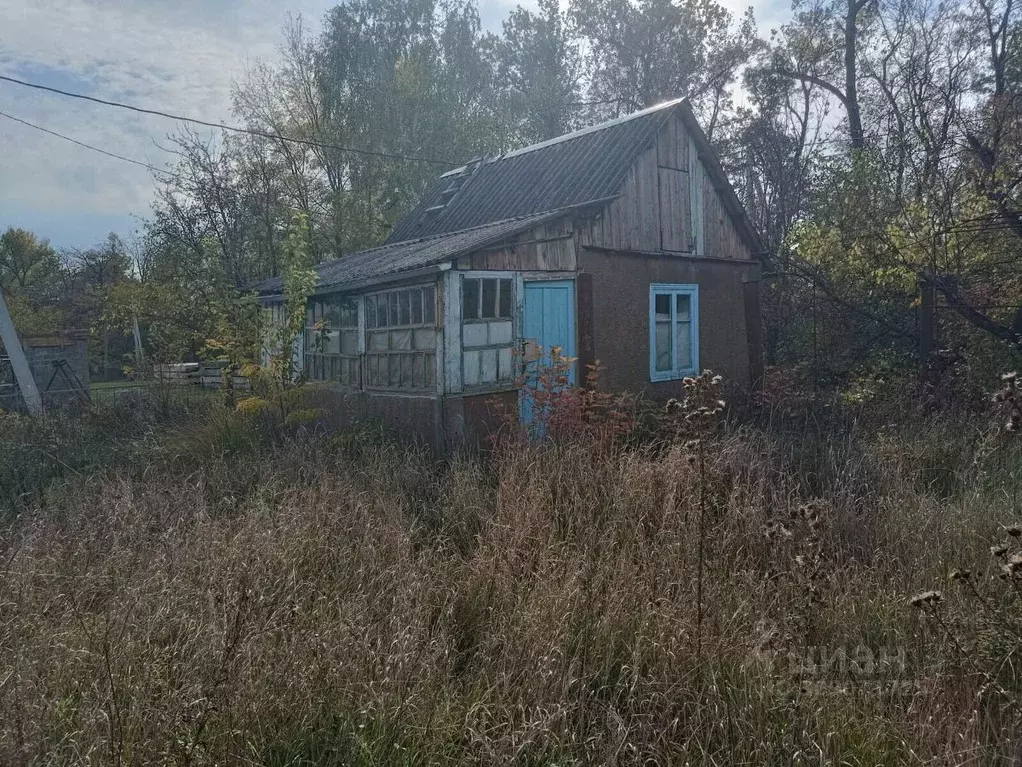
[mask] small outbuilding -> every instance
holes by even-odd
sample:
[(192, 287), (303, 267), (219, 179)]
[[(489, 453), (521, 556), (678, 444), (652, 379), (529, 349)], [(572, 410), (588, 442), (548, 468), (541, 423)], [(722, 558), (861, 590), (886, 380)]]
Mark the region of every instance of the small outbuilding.
[[(514, 413), (529, 379), (527, 367), (541, 365), (528, 350), (559, 348), (576, 360), (573, 378), (582, 384), (588, 362), (601, 361), (601, 388), (639, 392), (663, 399), (680, 394), (683, 378), (710, 368), (741, 389), (751, 390), (761, 377), (760, 280), (762, 245), (686, 100), (677, 100), (496, 157), (473, 162), (441, 175), (415, 210), (398, 222), (385, 245), (318, 265), (318, 286), (308, 305), (307, 328), (299, 360), (310, 380), (323, 382), (348, 416), (373, 417), (442, 449), (478, 441), (492, 426), (495, 402)], [(280, 279), (261, 284), (261, 299), (270, 305), (282, 301)], [(523, 419), (531, 418), (528, 406), (519, 409)]]

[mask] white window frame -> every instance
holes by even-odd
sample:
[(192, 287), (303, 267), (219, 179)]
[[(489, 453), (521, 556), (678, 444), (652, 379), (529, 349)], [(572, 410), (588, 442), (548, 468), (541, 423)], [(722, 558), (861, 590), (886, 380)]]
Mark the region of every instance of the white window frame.
[[(362, 347), (361, 318), (362, 310), (360, 296), (340, 293), (325, 293), (309, 296), (306, 305), (306, 317), (302, 341), (302, 350), (303, 370), (309, 373), (309, 380), (321, 383), (331, 383), (351, 389), (361, 389), (362, 369)], [(313, 303), (328, 304), (339, 304), (347, 301), (355, 312), (355, 324), (319, 329), (317, 321), (310, 324), (309, 317)], [(356, 341), (355, 353), (344, 353), (343, 342), (339, 337), (339, 351), (335, 353), (324, 352), (315, 348), (320, 341), (316, 335), (322, 332), (335, 332), (342, 336), (349, 333)], [(313, 377), (317, 364), (328, 365), (332, 359), (336, 359), (339, 370), (338, 376)], [(339, 369), (353, 362), (354, 381), (342, 381)]]
[[(422, 394), (438, 391), (439, 371), (437, 360), (443, 353), (442, 317), (438, 300), (438, 284), (433, 281), (385, 288), (362, 294), (362, 337), (364, 341), (363, 352), (362, 388), (366, 391), (405, 394)], [(388, 325), (384, 327), (378, 326), (375, 321), (370, 322), (368, 315), (369, 299), (379, 300), (381, 296), (413, 290), (422, 290), (430, 288), (433, 294), (433, 318), (431, 322), (425, 320), (425, 304), (423, 304), (423, 320), (418, 323), (411, 322), (406, 325)], [(370, 371), (371, 357), (396, 357), (405, 356), (413, 358), (417, 355), (424, 355), (424, 365), (433, 371), (434, 384), (426, 383), (421, 387), (383, 385), (373, 383)], [(368, 337), (375, 332), (428, 330), (432, 330), (434, 334), (434, 347), (430, 350), (373, 350)], [(431, 366), (427, 360), (430, 356), (434, 358)]]
[[(649, 298), (649, 370), (651, 382), (675, 380), (697, 374), (700, 368), (699, 357), (699, 290), (696, 284), (676, 284), (654, 283), (650, 285)], [(656, 321), (655, 300), (658, 295), (671, 295), (671, 327), (672, 331), (671, 370), (656, 370)], [(677, 299), (679, 295), (689, 296), (690, 308), (689, 336), (691, 352), (691, 365), (683, 368), (678, 364)]]
[[(515, 352), (519, 345), (522, 291), (520, 273), (506, 270), (467, 270), (454, 273), (458, 283), (459, 347), (458, 376), (462, 391), (500, 391), (514, 388), (519, 374), (519, 361)], [(464, 284), (466, 280), (509, 280), (511, 289), (510, 308), (510, 316), (499, 318), (465, 318), (463, 310)], [(468, 385), (464, 381), (464, 360), (466, 352), (501, 348), (510, 348), (512, 356), (511, 366), (511, 377), (491, 382)], [(512, 336), (509, 343), (466, 348), (464, 342), (464, 326), (472, 324), (486, 324), (510, 321), (512, 329)], [(480, 305), (482, 300), (482, 292), (480, 287)]]

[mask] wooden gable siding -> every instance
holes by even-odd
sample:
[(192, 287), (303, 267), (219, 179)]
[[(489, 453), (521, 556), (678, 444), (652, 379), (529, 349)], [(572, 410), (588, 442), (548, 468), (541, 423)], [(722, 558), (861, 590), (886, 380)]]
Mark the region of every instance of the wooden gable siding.
[(566, 217), (539, 225), (520, 235), (504, 246), (477, 251), (458, 258), (457, 265), (458, 270), (481, 271), (575, 271), (577, 265), (573, 226), (570, 218)]
[(717, 192), (709, 175), (704, 172), (703, 177), (703, 229), (705, 241), (705, 256), (741, 259), (752, 259), (752, 253), (739, 233), (731, 214), (725, 207), (721, 197)]
[[(581, 227), (580, 237), (581, 245), (618, 250), (693, 254), (691, 183), (690, 179), (690, 136), (680, 117), (674, 114), (661, 129), (654, 146), (641, 155), (627, 175), (617, 198), (596, 217)], [(700, 167), (704, 251), (698, 255), (718, 258), (751, 259), (751, 253), (717, 191), (709, 174)]]
[(606, 207), (600, 215), (586, 224), (582, 231), (582, 244), (615, 249), (652, 251), (661, 249), (658, 170), (658, 149), (654, 147), (641, 155), (628, 173), (617, 198)]

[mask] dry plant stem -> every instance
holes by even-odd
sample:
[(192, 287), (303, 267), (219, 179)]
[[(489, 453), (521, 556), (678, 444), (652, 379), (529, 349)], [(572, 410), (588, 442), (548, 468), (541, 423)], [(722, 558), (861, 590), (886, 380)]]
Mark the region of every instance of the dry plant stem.
[(972, 580), (968, 579), (966, 583), (970, 591), (978, 600), (989, 614), (992, 615), (999, 625), (1018, 640), (1022, 641), (1022, 636), (1016, 626), (1011, 625), (1001, 612), (994, 607), (978, 590)]
[(941, 616), (938, 607), (932, 606), (929, 611), (951, 641), (960, 657), (965, 659), (981, 677), (1005, 699), (1017, 713), (1022, 714), (1022, 707), (1016, 697), (1008, 691), (986, 670), (981, 667), (972, 656), (963, 648), (957, 635)]
[[(502, 443), (485, 462), (462, 458), (446, 462), (366, 430), (275, 432), (270, 440), (240, 411), (182, 426), (134, 464), (64, 474), (0, 536), (0, 764), (244, 764), (379, 767), (512, 764), (548, 765), (789, 764), (793, 754), (820, 764), (999, 764), (1020, 745), (1019, 730), (1016, 600), (1003, 584), (974, 583), (1004, 622), (995, 621), (968, 588), (956, 588), (936, 619), (904, 605), (907, 586), (920, 587), (943, 574), (949, 557), (973, 573), (989, 566), (989, 551), (962, 544), (1002, 530), (1004, 509), (987, 484), (940, 495), (918, 475), (939, 453), (952, 473), (974, 458), (957, 450), (959, 421), (928, 422), (924, 447), (913, 429), (818, 428), (808, 435), (792, 420), (772, 426), (714, 422), (717, 397), (700, 396), (708, 381), (689, 386), (690, 406), (640, 413), (645, 442), (617, 438), (617, 419), (605, 428), (602, 403), (559, 397), (551, 408), (568, 407), (561, 438)], [(892, 678), (889, 665), (856, 665), (858, 647), (883, 655), (894, 645), (912, 678)], [(813, 586), (811, 633), (802, 635), (807, 585)], [(828, 522), (816, 531), (804, 510), (818, 503)], [(796, 521), (781, 536), (777, 521)]]
[(705, 533), (706, 493), (705, 458), (703, 439), (698, 444), (699, 476), (699, 508), (697, 552), (697, 591), (696, 600), (697, 606), (696, 625), (696, 653), (697, 663), (702, 666), (703, 587), (705, 560), (704, 555)]

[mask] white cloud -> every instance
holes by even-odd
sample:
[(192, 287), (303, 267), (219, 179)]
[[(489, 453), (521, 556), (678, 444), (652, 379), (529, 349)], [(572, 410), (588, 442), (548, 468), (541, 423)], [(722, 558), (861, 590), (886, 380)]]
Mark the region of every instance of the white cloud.
[[(329, 0), (298, 0), (286, 4), (268, 0), (45, 0), (0, 0), (0, 19), (4, 19), (4, 33), (0, 40), (0, 73), (109, 99), (120, 100), (212, 121), (230, 120), (230, 85), (252, 62), (273, 57), (282, 25), (288, 13), (300, 13), (317, 22)], [(77, 212), (145, 214), (152, 190), (149, 172), (0, 118), (0, 216), (17, 201), (19, 209), (35, 206)], [(178, 126), (174, 122), (30, 90), (8, 83), (0, 83), (0, 110), (96, 146), (162, 167), (168, 157), (155, 144)], [(18, 223), (0, 219), (0, 226)]]
[[(287, 14), (302, 14), (315, 30), (332, 0), (0, 0), (3, 33), (0, 37), (0, 73), (78, 91), (212, 121), (230, 120), (230, 85), (255, 61), (273, 58)], [(153, 186), (147, 170), (105, 157), (0, 117), (0, 228), (16, 224), (11, 210), (37, 209), (48, 214), (64, 211), (78, 219), (90, 212), (107, 221), (111, 215), (146, 214)], [(0, 110), (108, 150), (162, 167), (169, 157), (155, 144), (178, 127), (174, 122), (38, 92), (0, 81)], [(482, 0), (481, 16), (488, 27), (496, 28), (515, 0)], [(786, 0), (757, 0), (757, 13), (772, 18)], [(723, 0), (737, 16), (743, 9), (742, 0)], [(60, 242), (62, 233), (40, 232)], [(97, 241), (106, 232), (97, 228)]]

